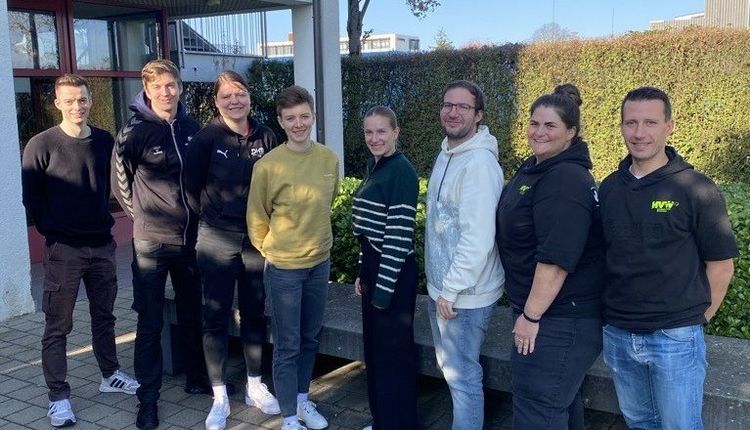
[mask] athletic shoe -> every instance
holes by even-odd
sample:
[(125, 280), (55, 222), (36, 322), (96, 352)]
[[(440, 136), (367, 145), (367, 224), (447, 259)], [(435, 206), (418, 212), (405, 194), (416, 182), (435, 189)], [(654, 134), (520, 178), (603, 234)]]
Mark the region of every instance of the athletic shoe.
[(362, 429), (364, 430), (372, 430), (372, 426), (368, 426), (364, 428)]
[(141, 386), (135, 379), (118, 369), (110, 377), (106, 378), (102, 377), (99, 389), (100, 392), (109, 393), (117, 392), (129, 394), (136, 394), (136, 390)]
[(252, 384), (248, 383), (246, 389), (245, 402), (247, 405), (259, 408), (264, 414), (271, 415), (275, 415), (280, 414), (280, 407), (278, 402), (274, 395), (269, 392), (265, 383), (256, 383)]
[(220, 401), (214, 400), (212, 407), (205, 421), (205, 426), (206, 430), (224, 430), (226, 426), (226, 421), (230, 413), (229, 399), (227, 398)]
[(328, 427), (328, 421), (316, 410), (316, 404), (309, 400), (298, 403), (297, 414), (300, 420), (311, 430), (320, 430)]
[(308, 430), (307, 427), (306, 427), (302, 425), (298, 422), (284, 422), (282, 425), (281, 430)]
[(64, 399), (58, 401), (50, 402), (49, 406), (48, 415), (50, 418), (51, 425), (54, 427), (66, 427), (75, 425), (76, 421), (69, 399)]
[(139, 408), (136, 419), (136, 428), (144, 430), (152, 430), (157, 428), (159, 424), (158, 415), (158, 410), (157, 405), (154, 401), (154, 403), (143, 403), (138, 405)]

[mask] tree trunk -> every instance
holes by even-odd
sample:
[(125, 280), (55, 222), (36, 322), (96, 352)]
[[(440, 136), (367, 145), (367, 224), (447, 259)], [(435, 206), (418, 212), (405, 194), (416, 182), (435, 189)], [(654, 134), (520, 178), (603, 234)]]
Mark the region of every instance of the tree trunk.
[(359, 4), (361, 0), (348, 0), (348, 10), (347, 29), (349, 52), (350, 56), (361, 56), (361, 40), (363, 23), (363, 19), (367, 9), (370, 0), (365, 0), (363, 7), (360, 11)]

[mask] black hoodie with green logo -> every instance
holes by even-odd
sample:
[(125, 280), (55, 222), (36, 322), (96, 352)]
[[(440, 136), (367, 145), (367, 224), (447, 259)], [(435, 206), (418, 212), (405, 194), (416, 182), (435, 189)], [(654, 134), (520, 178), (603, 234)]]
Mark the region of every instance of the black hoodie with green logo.
[(569, 273), (560, 291), (544, 315), (570, 317), (599, 317), (601, 310), (601, 292), (604, 286), (604, 257), (598, 208), (596, 184), (590, 172), (592, 165), (587, 144), (578, 137), (567, 150), (538, 164), (533, 156), (525, 161), (503, 191), (498, 205), (496, 239), (506, 276), (505, 288), (512, 306), (519, 310), (523, 308), (530, 292), (537, 263), (555, 264)]
[(705, 323), (704, 313), (711, 303), (711, 294), (705, 268), (705, 261), (718, 261), (737, 257), (738, 250), (728, 217), (723, 196), (711, 179), (696, 171), (671, 147), (666, 147), (669, 160), (666, 165), (640, 179), (635, 178), (629, 171), (633, 159), (629, 156), (622, 160), (617, 171), (609, 175), (602, 183), (599, 191), (607, 257), (607, 284), (604, 296), (606, 322), (618, 328), (640, 333)]

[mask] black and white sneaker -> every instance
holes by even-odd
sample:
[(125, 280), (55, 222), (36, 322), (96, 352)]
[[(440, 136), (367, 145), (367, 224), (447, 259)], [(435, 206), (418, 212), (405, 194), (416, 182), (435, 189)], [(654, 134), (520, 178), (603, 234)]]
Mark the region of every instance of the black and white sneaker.
[(50, 419), (50, 424), (54, 427), (66, 427), (75, 425), (76, 419), (70, 403), (68, 399), (64, 399), (59, 401), (50, 402), (49, 407), (48, 414), (47, 414)]
[(116, 392), (130, 394), (135, 394), (140, 385), (135, 379), (118, 369), (110, 377), (106, 378), (102, 377), (99, 389), (100, 392), (108, 393), (112, 393)]

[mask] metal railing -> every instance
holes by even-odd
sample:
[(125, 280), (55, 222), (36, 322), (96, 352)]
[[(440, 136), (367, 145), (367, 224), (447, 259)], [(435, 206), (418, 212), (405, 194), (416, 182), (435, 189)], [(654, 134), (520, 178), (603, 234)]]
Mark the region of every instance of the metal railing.
[(262, 50), (267, 44), (266, 12), (250, 13), (185, 19), (176, 21), (176, 36), (179, 40), (180, 49), (187, 53), (201, 53), (227, 55), (265, 57), (266, 53)]

